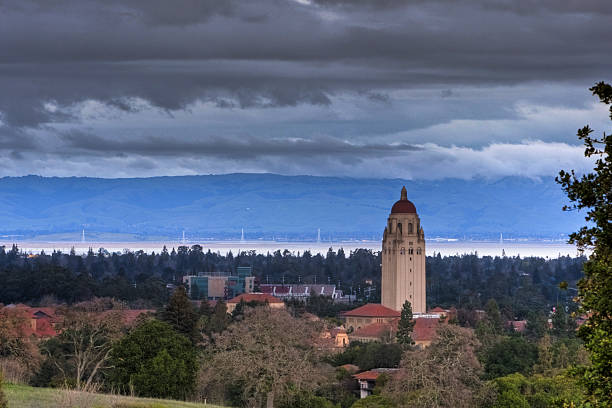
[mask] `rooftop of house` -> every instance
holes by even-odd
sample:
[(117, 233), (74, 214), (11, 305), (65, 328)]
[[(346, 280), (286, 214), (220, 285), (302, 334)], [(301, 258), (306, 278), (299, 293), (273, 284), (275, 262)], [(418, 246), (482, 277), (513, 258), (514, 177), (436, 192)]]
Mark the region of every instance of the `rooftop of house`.
[(393, 318), (401, 316), (401, 313), (392, 309), (386, 307), (380, 304), (376, 304), (370, 303), (349, 311), (342, 313), (343, 316), (350, 317), (389, 317)]
[(374, 323), (357, 329), (351, 333), (351, 337), (355, 337), (372, 338), (379, 339), (389, 334), (393, 335), (397, 330), (397, 323), (396, 321), (392, 323)]
[(415, 321), (415, 325), (413, 329), (413, 333), (412, 337), (414, 341), (431, 341), (435, 337), (437, 329), (440, 323), (439, 319), (435, 318), (416, 318)]
[[(28, 337), (32, 336), (44, 338), (53, 337), (57, 335), (60, 329), (58, 325), (63, 321), (64, 315), (55, 307), (32, 307), (23, 304), (9, 305), (3, 308), (4, 311), (11, 313), (24, 322), (21, 330), (24, 337)], [(151, 309), (136, 309), (138, 310), (125, 309), (121, 310), (109, 310), (101, 312), (90, 312), (92, 318), (101, 317), (114, 312), (118, 314), (126, 326), (133, 324), (139, 315), (155, 311)], [(30, 320), (35, 320), (37, 324), (29, 324)]]
[(396, 368), (375, 368), (370, 370), (366, 371), (353, 375), (353, 378), (360, 380), (375, 381), (381, 374), (388, 373), (393, 373), (399, 370)]
[(375, 381), (381, 374), (382, 373), (370, 370), (364, 372), (353, 375), (353, 379), (354, 378), (358, 380)]

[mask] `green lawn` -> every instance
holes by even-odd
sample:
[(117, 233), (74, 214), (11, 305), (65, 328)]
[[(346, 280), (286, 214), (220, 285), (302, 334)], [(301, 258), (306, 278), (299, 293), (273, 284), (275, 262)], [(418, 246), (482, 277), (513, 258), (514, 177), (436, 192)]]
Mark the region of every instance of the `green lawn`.
[(9, 408), (205, 408), (222, 408), (216, 405), (197, 403), (192, 403), (180, 401), (128, 397), (122, 396), (102, 394), (96, 394), (66, 390), (47, 388), (38, 388), (21, 385), (8, 384), (4, 384), (3, 388), (8, 399), (9, 403)]

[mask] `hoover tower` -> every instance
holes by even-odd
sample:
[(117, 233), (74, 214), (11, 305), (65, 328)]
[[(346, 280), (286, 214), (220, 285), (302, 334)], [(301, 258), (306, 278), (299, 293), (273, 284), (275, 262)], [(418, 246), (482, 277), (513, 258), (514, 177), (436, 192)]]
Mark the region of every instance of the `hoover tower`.
[(424, 232), (414, 204), (407, 199), (407, 192), (404, 186), (401, 191), (401, 198), (392, 207), (384, 232), (382, 244), (382, 282), (381, 295), (382, 305), (400, 312), (406, 299), (411, 303), (413, 314), (426, 314), (426, 272), (425, 243)]

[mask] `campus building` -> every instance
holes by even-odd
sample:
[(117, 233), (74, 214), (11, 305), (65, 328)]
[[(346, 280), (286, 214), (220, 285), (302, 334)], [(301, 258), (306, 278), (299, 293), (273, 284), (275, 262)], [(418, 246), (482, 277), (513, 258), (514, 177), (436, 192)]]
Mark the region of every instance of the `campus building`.
[(190, 298), (194, 300), (200, 300), (205, 299), (209, 300), (230, 299), (235, 297), (243, 293), (252, 293), (254, 290), (255, 278), (252, 274), (252, 267), (238, 267), (235, 274), (227, 272), (203, 272), (196, 275), (191, 275), (183, 277), (183, 282), (186, 286)]

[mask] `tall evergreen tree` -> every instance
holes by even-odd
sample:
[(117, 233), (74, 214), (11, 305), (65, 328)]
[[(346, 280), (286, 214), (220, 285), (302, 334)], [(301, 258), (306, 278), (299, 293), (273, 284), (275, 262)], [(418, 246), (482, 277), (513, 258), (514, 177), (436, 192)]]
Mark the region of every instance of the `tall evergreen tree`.
[(206, 317), (210, 317), (213, 313), (213, 309), (210, 303), (207, 299), (203, 299), (200, 304), (199, 311), (200, 316)]
[[(585, 156), (595, 158), (594, 172), (577, 177), (573, 170), (569, 172), (561, 171), (557, 179), (573, 205), (564, 206), (564, 210), (587, 210), (585, 218), (589, 225), (570, 235), (569, 242), (576, 244), (580, 249), (591, 248), (592, 254), (584, 265), (584, 276), (578, 284), (578, 300), (580, 304), (580, 312), (588, 316), (588, 321), (579, 329), (579, 336), (585, 341), (585, 348), (589, 351), (592, 364), (585, 371), (583, 378), (591, 403), (596, 406), (605, 407), (612, 407), (612, 340), (612, 274), (612, 134), (605, 134), (600, 138), (591, 137), (592, 129), (587, 125), (578, 131), (578, 138), (585, 142)], [(601, 81), (590, 89), (604, 104), (612, 105), (612, 86)], [(612, 106), (610, 106), (610, 117), (612, 120)]]
[(504, 326), (502, 316), (500, 312), (499, 307), (495, 299), (490, 299), (487, 303), (485, 307), (486, 314), (488, 322), (490, 323), (494, 333), (499, 335), (502, 331)]
[(186, 294), (185, 288), (181, 286), (176, 289), (172, 295), (166, 307), (160, 314), (160, 319), (170, 324), (178, 332), (195, 341), (196, 337), (197, 325), (199, 318), (194, 307)]
[(412, 334), (415, 323), (413, 319), (412, 307), (410, 302), (406, 300), (402, 308), (400, 320), (398, 324), (398, 328), (396, 336), (397, 342), (405, 347), (409, 347), (415, 343), (412, 338)]
[(227, 307), (224, 301), (219, 300), (215, 305), (213, 312), (209, 320), (205, 331), (209, 334), (216, 333), (220, 333), (224, 331), (227, 327), (231, 321), (231, 318), (227, 311)]

